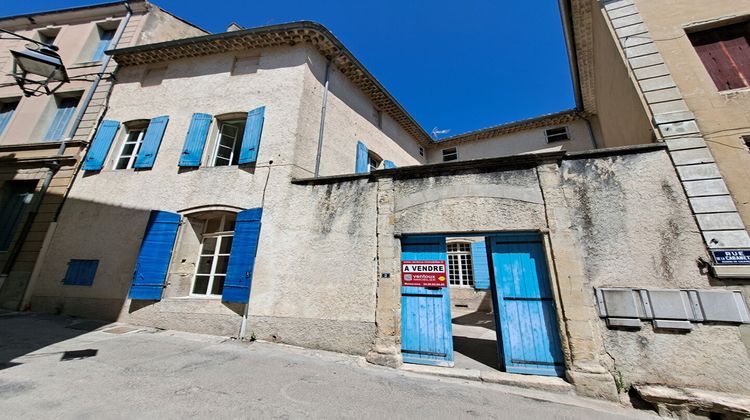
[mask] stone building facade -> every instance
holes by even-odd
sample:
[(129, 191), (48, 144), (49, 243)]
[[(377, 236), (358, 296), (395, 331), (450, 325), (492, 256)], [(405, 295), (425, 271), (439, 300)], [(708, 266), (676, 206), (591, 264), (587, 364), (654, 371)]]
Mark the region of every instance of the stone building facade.
[[(119, 68), (107, 107), (51, 234), (30, 297), (30, 309), (205, 333), (261, 339), (366, 356), (371, 362), (394, 367), (407, 362), (458, 367), (457, 317), (453, 313), (460, 290), (446, 286), (447, 244), (452, 237), (480, 244), (489, 275), (483, 293), (492, 312), (494, 367), (508, 372), (560, 376), (571, 382), (579, 394), (626, 401), (631, 392), (664, 407), (648, 386), (699, 390), (708, 396), (701, 410), (719, 413), (737, 411), (722, 401), (749, 393), (750, 358), (741, 333), (750, 319), (745, 301), (732, 283), (721, 283), (703, 263), (710, 259), (705, 230), (676, 153), (687, 140), (655, 142), (640, 112), (631, 112), (626, 133), (612, 127), (616, 103), (590, 108), (592, 79), (579, 79), (582, 108), (434, 141), (326, 28), (312, 22), (297, 22), (116, 49), (111, 53)], [(621, 91), (623, 112), (630, 113), (639, 93), (612, 73), (612, 80), (599, 81)], [(416, 265), (437, 273), (425, 284), (413, 284)], [(626, 146), (631, 134), (650, 144)]]
[(24, 304), (29, 292), (28, 282), (34, 275), (40, 255), (51, 237), (60, 208), (100, 118), (105, 110), (112, 84), (111, 74), (116, 70), (116, 64), (103, 52), (107, 49), (199, 35), (204, 31), (145, 1), (118, 2), (0, 18), (0, 27), (26, 37), (57, 46), (71, 82), (62, 85), (53, 95), (24, 97), (11, 75), (13, 62), (10, 50), (22, 51), (27, 41), (4, 36), (3, 50), (0, 56), (0, 136), (0, 195), (4, 205), (0, 246), (0, 306), (7, 309), (17, 309)]

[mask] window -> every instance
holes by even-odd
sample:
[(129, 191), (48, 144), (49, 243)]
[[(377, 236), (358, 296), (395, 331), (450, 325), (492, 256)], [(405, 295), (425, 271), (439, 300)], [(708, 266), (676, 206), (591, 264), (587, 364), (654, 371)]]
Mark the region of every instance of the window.
[(96, 271), (100, 260), (91, 260), (71, 259), (68, 264), (68, 269), (65, 277), (63, 280), (63, 284), (68, 285), (91, 286), (94, 280)]
[(212, 166), (222, 166), (237, 165), (239, 158), (243, 135), (245, 129), (246, 119), (232, 119), (223, 121), (219, 120), (219, 126), (212, 159)]
[(46, 29), (38, 31), (38, 37), (40, 42), (50, 45), (54, 45), (59, 32), (59, 28), (54, 29)]
[(115, 164), (115, 169), (129, 169), (133, 167), (143, 142), (147, 127), (147, 124), (138, 123), (130, 126), (126, 128), (126, 136), (121, 148)]
[(448, 277), (450, 286), (459, 287), (474, 287), (474, 279), (472, 266), (471, 243), (467, 242), (455, 242), (447, 244), (448, 268)]
[(31, 203), (36, 185), (37, 181), (6, 181), (0, 193), (0, 251), (7, 251), (12, 241), (15, 234), (16, 228), (27, 205)]
[(383, 123), (382, 115), (382, 111), (374, 107), (373, 108), (373, 117), (374, 123), (377, 128), (382, 129), (382, 121)]
[(719, 91), (741, 88), (750, 87), (750, 57), (749, 26), (748, 22), (743, 22), (726, 26), (688, 33), (688, 37)]
[(545, 137), (548, 143), (556, 142), (561, 141), (565, 141), (570, 139), (568, 132), (567, 125), (562, 127), (552, 128), (545, 130)]
[(20, 101), (15, 100), (17, 101), (0, 102), (0, 135), (2, 134), (9, 123)]
[(382, 161), (382, 159), (374, 153), (368, 151), (368, 171), (370, 171), (377, 170), (380, 165), (381, 165)]
[(453, 161), (458, 159), (458, 155), (457, 150), (454, 146), (454, 148), (443, 149), (442, 152), (443, 162)]
[(232, 213), (225, 213), (205, 220), (201, 242), (201, 249), (192, 287), (192, 294), (201, 296), (222, 295), (234, 233), (234, 228), (236, 215)]
[(99, 34), (96, 47), (90, 61), (101, 61), (104, 57), (104, 53), (109, 47), (110, 43), (114, 36), (116, 30), (101, 29), (103, 28), (98, 27), (97, 30)]
[(424, 156), (424, 148), (420, 146), (418, 148), (419, 154), (420, 156)]
[(63, 140), (67, 128), (77, 108), (80, 97), (61, 97), (55, 96), (55, 112), (49, 127), (43, 139), (45, 141), (58, 141)]
[(257, 73), (259, 66), (259, 56), (247, 56), (245, 57), (236, 57), (233, 64), (231, 75), (237, 75)]

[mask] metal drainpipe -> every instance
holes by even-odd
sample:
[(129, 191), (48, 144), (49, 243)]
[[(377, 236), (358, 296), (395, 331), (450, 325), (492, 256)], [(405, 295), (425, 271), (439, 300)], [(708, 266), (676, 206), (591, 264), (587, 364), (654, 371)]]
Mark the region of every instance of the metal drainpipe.
[[(20, 235), (0, 275), (7, 276), (10, 272), (17, 258), (21, 248), (27, 237), (31, 226), (41, 205), (43, 199), (56, 172), (60, 166), (59, 161), (55, 160), (50, 166), (50, 168), (45, 177), (37, 197), (34, 201)], [(94, 80), (83, 101), (78, 114), (66, 138), (62, 140), (57, 152), (55, 156), (62, 156), (65, 151), (67, 139), (72, 139), (81, 123), (90, 102), (94, 94), (111, 59), (111, 55), (106, 55)], [(117, 45), (132, 15), (132, 9), (126, 1), (123, 4), (127, 10), (125, 17), (118, 27), (116, 32), (110, 45)], [(25, 295), (28, 287), (28, 282), (26, 282), (21, 298)]]
[(314, 177), (319, 177), (324, 131), (326, 111), (327, 109), (327, 98), (328, 94), (330, 73), (332, 61), (338, 57), (341, 54), (339, 53), (327, 60), (326, 66), (324, 84), (323, 100), (321, 110), (321, 120), (319, 130), (319, 135), (316, 158)]

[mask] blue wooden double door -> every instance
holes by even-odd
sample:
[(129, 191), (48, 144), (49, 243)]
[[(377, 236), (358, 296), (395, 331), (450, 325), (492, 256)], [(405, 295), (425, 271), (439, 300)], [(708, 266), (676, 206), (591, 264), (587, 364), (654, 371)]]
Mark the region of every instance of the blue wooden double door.
[[(490, 267), (491, 288), (496, 326), (500, 368), (506, 372), (555, 376), (563, 376), (564, 369), (555, 308), (544, 250), (538, 234), (508, 234), (487, 236), (485, 240)], [(448, 366), (453, 366), (453, 350), (449, 288), (430, 288), (402, 286), (402, 353), (404, 362)], [(445, 236), (410, 236), (402, 239), (402, 261), (424, 260), (447, 260)]]

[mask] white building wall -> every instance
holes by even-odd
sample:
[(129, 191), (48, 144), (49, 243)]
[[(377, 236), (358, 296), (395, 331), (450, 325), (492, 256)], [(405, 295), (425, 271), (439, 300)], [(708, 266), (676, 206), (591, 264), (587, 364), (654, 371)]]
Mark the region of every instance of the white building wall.
[[(459, 141), (448, 141), (432, 145), (427, 151), (427, 163), (442, 163), (442, 150), (454, 147), (458, 150), (458, 160), (468, 160), (507, 156), (517, 154), (556, 151), (580, 151), (594, 149), (595, 147), (585, 120), (579, 119), (568, 123), (559, 125), (553, 125), (521, 131), (487, 139), (458, 142)], [(567, 125), (570, 140), (548, 143), (545, 136), (545, 129), (555, 128)]]

